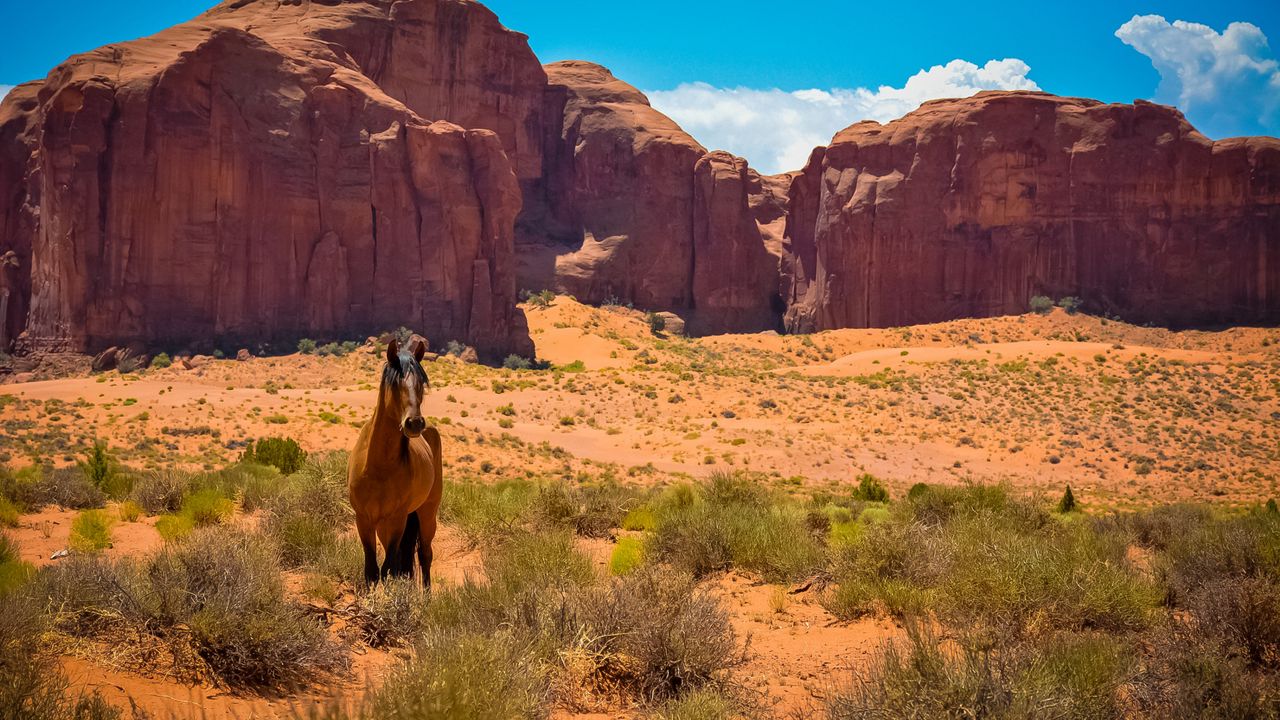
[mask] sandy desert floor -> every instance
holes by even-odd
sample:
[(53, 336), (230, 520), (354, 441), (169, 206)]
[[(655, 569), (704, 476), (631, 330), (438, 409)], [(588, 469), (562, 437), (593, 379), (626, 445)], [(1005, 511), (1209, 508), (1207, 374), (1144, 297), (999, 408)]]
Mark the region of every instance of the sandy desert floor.
[[(641, 313), (623, 308), (591, 308), (564, 297), (527, 311), (539, 358), (551, 362), (550, 370), (499, 370), (444, 356), (426, 364), (431, 386), (422, 410), (444, 435), (446, 482), (607, 474), (636, 484), (660, 484), (704, 476), (709, 470), (746, 468), (771, 474), (779, 485), (809, 488), (847, 485), (861, 473), (874, 473), (897, 497), (914, 483), (1005, 482), (1018, 489), (1057, 496), (1068, 483), (1094, 513), (1186, 499), (1245, 505), (1276, 495), (1280, 470), (1280, 329), (1171, 332), (1062, 312), (879, 330), (843, 330), (804, 336), (757, 334), (688, 339), (653, 335)], [(69, 465), (83, 446), (101, 437), (129, 468), (212, 468), (234, 461), (250, 438), (287, 434), (309, 450), (347, 448), (371, 409), (381, 362), (375, 348), (363, 347), (344, 357), (305, 355), (205, 361), (130, 374), (89, 374), (87, 358), (63, 358), (0, 385), (0, 460), (18, 467), (34, 456)], [(735, 571), (712, 581), (749, 649), (736, 677), (783, 713), (801, 709), (901, 630), (885, 617), (838, 623), (803, 586), (776, 587)], [(109, 698), (133, 697), (143, 708), (212, 718), (288, 714), (299, 700), (236, 696), (123, 672), (72, 652), (62, 663), (75, 684), (103, 690)], [(43, 566), (65, 544), (73, 511), (49, 510), (22, 517), (14, 534), (27, 561)], [(394, 654), (370, 649), (357, 653), (351, 681), (301, 700), (356, 694), (379, 680)], [(436, 551), (441, 579), (457, 582), (478, 567), (476, 552), (446, 526)], [(162, 544), (151, 518), (118, 526), (110, 555), (143, 554)], [(609, 540), (577, 540), (602, 567), (608, 561)]]

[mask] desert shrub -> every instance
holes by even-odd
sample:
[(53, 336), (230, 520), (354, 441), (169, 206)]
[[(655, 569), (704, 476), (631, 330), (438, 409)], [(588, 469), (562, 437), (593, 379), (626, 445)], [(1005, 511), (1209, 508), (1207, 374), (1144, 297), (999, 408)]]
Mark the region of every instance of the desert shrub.
[(18, 470), (14, 470), (0, 465), (0, 496), (8, 500), (21, 510), (29, 512), (38, 510), (43, 504), (40, 490), (40, 486), (44, 473), (44, 469), (36, 464)]
[(150, 366), (154, 368), (161, 369), (170, 367), (172, 364), (172, 358), (166, 353), (162, 352), (156, 354), (151, 360)]
[(308, 338), (303, 338), (298, 341), (296, 348), (298, 353), (303, 354), (315, 354), (317, 350), (317, 343), (314, 339)]
[(238, 498), (244, 511), (248, 512), (262, 508), (267, 499), (278, 493), (282, 485), (282, 476), (279, 470), (273, 466), (243, 461), (216, 471), (195, 474), (190, 477), (188, 493), (195, 493), (205, 490), (210, 490), (228, 499)]
[(279, 544), (282, 560), (290, 567), (314, 566), (338, 553), (342, 541), (342, 531), (351, 523), (353, 515), (347, 498), (345, 453), (328, 453), (311, 456), (297, 473), (288, 477), (275, 496), (267, 501), (263, 529)]
[(655, 334), (661, 333), (665, 330), (666, 324), (666, 318), (659, 314), (651, 311), (646, 314), (646, 322), (651, 331)]
[(130, 523), (138, 521), (143, 513), (142, 506), (131, 500), (127, 500), (118, 504), (117, 511), (118, 515), (121, 521)]
[(425, 611), (427, 597), (414, 580), (405, 578), (391, 578), (380, 583), (358, 599), (355, 606), (354, 625), (361, 640), (371, 647), (391, 647), (403, 645), (422, 631), (426, 624)]
[(997, 628), (1015, 635), (1032, 630), (1093, 628), (1120, 631), (1142, 630), (1152, 622), (1161, 591), (1130, 566), (1126, 556), (1127, 534), (1094, 526), (1044, 522), (1043, 512), (1009, 498), (1003, 489), (972, 486), (952, 489), (930, 488), (904, 504), (896, 504), (887, 518), (871, 523), (859, 522), (857, 531), (833, 546), (832, 572), (838, 587), (824, 597), (829, 610), (844, 618), (870, 612), (878, 601), (895, 616), (934, 612), (946, 619)]
[(1142, 671), (1131, 685), (1129, 691), (1134, 709), (1146, 718), (1196, 718), (1222, 720), (1273, 720), (1280, 715), (1280, 684), (1274, 675), (1251, 671), (1244, 659), (1219, 643), (1216, 638), (1203, 634), (1191, 625), (1175, 619), (1168, 628), (1160, 631), (1149, 641), (1150, 645)]
[(664, 703), (656, 709), (653, 716), (659, 720), (736, 720), (744, 716), (734, 699), (714, 688), (703, 687)]
[(643, 542), (639, 538), (629, 537), (621, 537), (617, 542), (611, 554), (609, 565), (610, 572), (614, 575), (627, 575), (639, 567), (643, 561)]
[(196, 530), (186, 541), (170, 544), (142, 565), (126, 561), (115, 563), (99, 558), (78, 558), (43, 570), (35, 583), (50, 606), (59, 608), (55, 618), (59, 630), (77, 636), (95, 638), (119, 637), (121, 643), (139, 642), (142, 635), (169, 646), (174, 663), (173, 671), (186, 678), (211, 676), (231, 688), (265, 690), (287, 689), (305, 683), (320, 674), (344, 670), (347, 660), (341, 647), (329, 639), (327, 631), (286, 598), (275, 549), (264, 537), (223, 526)]
[(808, 530), (805, 511), (795, 503), (775, 502), (766, 490), (748, 474), (713, 474), (687, 499), (677, 494), (658, 499), (654, 505), (655, 528), (650, 540), (649, 556), (662, 559), (697, 576), (734, 566), (759, 573), (768, 581), (793, 580), (814, 572), (822, 563), (822, 549)]
[(536, 293), (526, 289), (520, 292), (520, 299), (534, 307), (541, 308), (546, 308), (551, 306), (556, 296), (552, 290), (545, 289)]
[(20, 511), (17, 505), (12, 501), (6, 497), (0, 496), (0, 527), (12, 528), (17, 527), (20, 515)]
[(1204, 636), (1213, 638), (1234, 657), (1242, 658), (1250, 668), (1264, 668), (1270, 670), (1280, 670), (1280, 583), (1269, 577), (1245, 576), (1211, 579), (1185, 594), (1183, 604), (1190, 612), (1189, 623)]
[(504, 368), (512, 370), (529, 370), (532, 366), (530, 360), (521, 356), (515, 354), (511, 354), (506, 357), (503, 363)]
[(467, 540), (473, 544), (495, 539), (510, 534), (518, 528), (524, 515), (531, 506), (538, 491), (537, 485), (522, 481), (502, 481), (492, 485), (472, 482), (463, 482), (452, 484), (444, 495), (440, 511), (440, 519), (458, 529)]
[(1030, 299), (1028, 307), (1030, 311), (1039, 314), (1047, 314), (1052, 310), (1055, 304), (1051, 298), (1044, 296), (1034, 296)]
[(91, 553), (103, 550), (111, 546), (111, 528), (114, 523), (114, 519), (104, 511), (94, 509), (82, 511), (73, 519), (70, 532), (69, 543), (70, 548), (79, 552)]
[(302, 467), (307, 455), (295, 440), (286, 437), (260, 438), (255, 444), (246, 449), (242, 460), (275, 467), (283, 474), (288, 475), (296, 472)]
[(635, 489), (613, 481), (572, 485), (566, 482), (550, 483), (539, 488), (531, 503), (531, 510), (536, 520), (550, 524), (571, 527), (577, 534), (587, 537), (607, 537), (622, 524), (624, 518), (630, 510), (640, 504), (640, 493)]
[(131, 494), (131, 499), (138, 504), (150, 515), (175, 512), (179, 510), (192, 482), (191, 474), (174, 470), (146, 472), (136, 479)]
[(102, 507), (106, 499), (105, 495), (97, 486), (93, 485), (85, 474), (79, 468), (58, 468), (43, 474), (36, 487), (34, 498), (37, 506), (52, 504), (68, 509), (82, 509)]
[(34, 573), (34, 567), (28, 563), (22, 561), (18, 544), (7, 533), (0, 533), (0, 598), (26, 583)]
[(176, 541), (186, 537), (196, 528), (191, 516), (183, 514), (167, 514), (158, 517), (155, 526), (156, 531), (165, 541), (170, 542)]
[(490, 718), (541, 718), (547, 715), (551, 696), (545, 667), (529, 656), (520, 642), (507, 630), (494, 631), (438, 631), (429, 633), (419, 644), (414, 659), (393, 674), (371, 700), (365, 715), (374, 718), (396, 717), (429, 720), (480, 720)]
[(93, 445), (85, 452), (83, 460), (79, 461), (78, 466), (91, 485), (104, 493), (113, 486), (113, 478), (118, 471), (115, 460), (109, 452), (106, 441), (100, 439), (94, 441)]
[(887, 502), (889, 499), (889, 494), (880, 481), (871, 474), (865, 473), (858, 477), (858, 486), (852, 493), (853, 499), (865, 502)]
[(1067, 296), (1062, 298), (1058, 301), (1057, 305), (1065, 310), (1068, 314), (1076, 314), (1083, 305), (1083, 301), (1081, 298), (1073, 296)]
[(828, 695), (826, 702), (828, 716), (834, 720), (899, 717), (938, 718), (1108, 718), (1121, 716), (1121, 692), (1132, 666), (1131, 651), (1122, 641), (1099, 635), (1059, 635), (1032, 643), (984, 642), (962, 636), (953, 647), (944, 644), (928, 630), (909, 624), (907, 641), (885, 645), (873, 667), (857, 675), (853, 683)]
[(70, 692), (66, 678), (58, 671), (52, 654), (48, 653), (44, 637), (47, 625), (34, 596), (26, 593), (5, 593), (3, 589), (3, 563), (0, 563), (0, 718), (19, 720), (117, 720), (122, 714), (103, 700), (99, 695)]
[(1065, 514), (1072, 512), (1076, 510), (1076, 502), (1071, 487), (1067, 484), (1064, 494), (1058, 504), (1057, 509), (1058, 513)]
[(725, 673), (738, 659), (735, 637), (726, 612), (717, 601), (697, 588), (691, 575), (665, 568), (647, 568), (615, 581), (607, 587), (585, 594), (580, 601), (580, 613), (589, 652), (601, 662), (599, 672), (631, 688), (642, 697), (649, 700), (672, 698), (694, 689), (723, 681)]

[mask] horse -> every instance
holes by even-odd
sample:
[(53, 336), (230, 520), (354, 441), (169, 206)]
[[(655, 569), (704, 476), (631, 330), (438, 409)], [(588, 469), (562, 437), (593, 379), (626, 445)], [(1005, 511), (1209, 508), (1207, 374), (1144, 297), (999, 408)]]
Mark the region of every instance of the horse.
[[(429, 380), (420, 362), (427, 348), (420, 338), (416, 340), (408, 353), (401, 353), (399, 343), (393, 339), (388, 346), (378, 396), (372, 418), (363, 426), (350, 455), (348, 467), (348, 491), (364, 556), (364, 580), (370, 586), (390, 576), (412, 577), (415, 548), (425, 586), (429, 589), (432, 548), (442, 494), (442, 458), (440, 433), (433, 427), (428, 427), (420, 408)], [(386, 556), (380, 569), (377, 560), (377, 545), (380, 540)]]

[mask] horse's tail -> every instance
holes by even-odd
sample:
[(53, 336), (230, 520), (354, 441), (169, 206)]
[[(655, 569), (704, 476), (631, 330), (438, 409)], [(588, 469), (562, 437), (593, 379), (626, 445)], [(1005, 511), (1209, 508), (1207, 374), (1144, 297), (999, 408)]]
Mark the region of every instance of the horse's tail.
[(399, 556), (401, 568), (406, 576), (412, 576), (414, 564), (416, 560), (417, 550), (420, 534), (420, 521), (416, 512), (410, 512), (407, 517), (404, 533), (401, 539), (399, 550)]

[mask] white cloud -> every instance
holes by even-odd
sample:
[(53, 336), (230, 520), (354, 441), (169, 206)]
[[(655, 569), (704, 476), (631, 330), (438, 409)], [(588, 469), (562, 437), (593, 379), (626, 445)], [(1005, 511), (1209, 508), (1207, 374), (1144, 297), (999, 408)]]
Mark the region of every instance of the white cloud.
[(1178, 106), (1200, 129), (1213, 136), (1275, 132), (1280, 126), (1280, 64), (1272, 57), (1266, 36), (1258, 26), (1245, 22), (1233, 22), (1221, 33), (1206, 25), (1178, 20), (1171, 23), (1159, 15), (1135, 16), (1115, 32), (1116, 37), (1150, 59), (1161, 78), (1155, 97), (1157, 101)]
[(828, 143), (836, 132), (858, 121), (868, 119), (884, 122), (898, 118), (930, 99), (965, 97), (987, 89), (1035, 90), (1039, 87), (1028, 77), (1029, 65), (1018, 59), (992, 60), (981, 66), (959, 59), (915, 73), (902, 87), (786, 91), (778, 89), (722, 88), (699, 82), (682, 84), (671, 91), (645, 91), (656, 108), (668, 115), (708, 148), (727, 150), (748, 159), (760, 171), (770, 173), (800, 169), (814, 147)]

